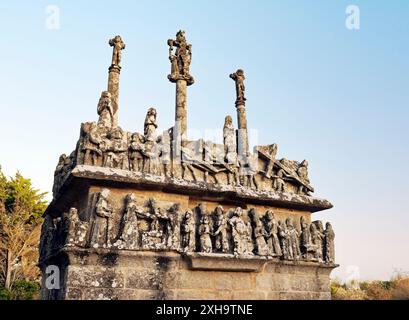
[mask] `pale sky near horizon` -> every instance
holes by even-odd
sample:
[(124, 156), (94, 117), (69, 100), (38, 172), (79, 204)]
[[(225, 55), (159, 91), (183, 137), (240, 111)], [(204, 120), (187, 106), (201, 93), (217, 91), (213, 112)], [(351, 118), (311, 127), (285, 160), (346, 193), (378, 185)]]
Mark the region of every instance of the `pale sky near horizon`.
[[(172, 125), (174, 117), (174, 85), (165, 78), (170, 70), (166, 40), (175, 36), (176, 31), (182, 28), (193, 47), (191, 72), (197, 82), (188, 89), (188, 124), (192, 134), (212, 129), (221, 129), (228, 113), (235, 119), (234, 84), (227, 75), (242, 67), (246, 74), (247, 114), (250, 129), (258, 131), (251, 142), (255, 144), (279, 143), (279, 157), (297, 160), (309, 159), (310, 178), (316, 190), (315, 196), (329, 199), (334, 205), (333, 209), (315, 214), (314, 218), (332, 221), (336, 234), (336, 257), (340, 267), (333, 272), (333, 278), (389, 279), (395, 271), (409, 272), (409, 211), (405, 201), (408, 197), (409, 121), (409, 1), (399, 0), (233, 1), (86, 1), (0, 1), (0, 29), (2, 33), (1, 49), (0, 102), (0, 166), (8, 176), (19, 170), (41, 190), (51, 192), (54, 169), (61, 153), (70, 153), (75, 147), (81, 122), (97, 120), (96, 107), (101, 91), (106, 89), (107, 73), (112, 51), (107, 42), (110, 37), (120, 33), (127, 45), (123, 55), (123, 68), (121, 76), (119, 121), (122, 129), (141, 132), (146, 111), (151, 105), (157, 109), (160, 128), (165, 129)], [(359, 30), (350, 30), (345, 27), (346, 7), (351, 4), (359, 6), (361, 15)], [(47, 28), (47, 5), (56, 5), (60, 12), (60, 28), (54, 31)]]

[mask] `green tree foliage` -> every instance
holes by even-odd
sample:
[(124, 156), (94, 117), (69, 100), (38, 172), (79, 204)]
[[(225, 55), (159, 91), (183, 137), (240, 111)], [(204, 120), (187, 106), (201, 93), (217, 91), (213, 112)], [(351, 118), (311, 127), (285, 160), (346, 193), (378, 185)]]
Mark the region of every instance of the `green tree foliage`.
[(46, 193), (42, 193), (33, 187), (30, 179), (24, 178), (19, 172), (12, 178), (6, 178), (0, 168), (0, 287), (7, 289), (0, 291), (0, 296), (4, 296), (8, 294), (13, 299), (24, 296), (21, 292), (30, 287), (30, 281), (37, 281), (39, 278), (39, 271), (36, 265), (38, 258), (38, 248), (42, 219), (42, 215), (46, 208), (47, 204), (44, 198)]

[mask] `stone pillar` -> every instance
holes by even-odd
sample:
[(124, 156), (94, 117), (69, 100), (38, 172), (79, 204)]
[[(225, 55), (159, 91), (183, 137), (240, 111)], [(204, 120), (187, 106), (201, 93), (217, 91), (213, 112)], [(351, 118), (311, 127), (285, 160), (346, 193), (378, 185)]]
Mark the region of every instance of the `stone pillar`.
[(244, 79), (245, 81), (244, 70), (239, 69), (234, 73), (230, 74), (230, 78), (234, 80), (236, 85), (236, 100), (235, 105), (237, 110), (238, 128), (238, 154), (240, 158), (247, 156), (249, 149), (248, 137), (247, 122), (245, 102), (246, 100), (245, 96), (245, 92)]
[(116, 127), (118, 124), (118, 107), (119, 87), (119, 83), (121, 67), (122, 50), (124, 50), (126, 46), (121, 37), (118, 35), (113, 38), (109, 40), (109, 45), (113, 48), (112, 61), (111, 65), (109, 69), (108, 86), (108, 92), (110, 92), (112, 101), (113, 109), (113, 127)]
[(178, 128), (177, 130), (182, 140), (186, 140), (187, 136), (187, 80), (177, 80), (176, 85), (176, 92), (175, 115), (175, 124)]
[(238, 154), (239, 156), (243, 156), (245, 157), (248, 153), (249, 149), (248, 134), (247, 123), (246, 110), (244, 102), (241, 104), (237, 104), (236, 102), (237, 117), (238, 125)]
[(111, 65), (109, 69), (108, 86), (108, 90), (111, 94), (112, 104), (114, 113), (113, 114), (113, 127), (116, 127), (118, 124), (118, 108), (119, 88), (119, 84), (121, 67), (115, 65)]

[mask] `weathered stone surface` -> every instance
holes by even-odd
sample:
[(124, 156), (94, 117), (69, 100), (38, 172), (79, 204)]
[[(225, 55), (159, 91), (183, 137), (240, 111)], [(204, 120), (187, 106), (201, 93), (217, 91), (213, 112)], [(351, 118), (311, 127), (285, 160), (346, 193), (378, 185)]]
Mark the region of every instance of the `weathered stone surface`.
[(53, 200), (46, 211), (41, 232), (39, 265), (44, 275), (48, 265), (60, 267), (61, 288), (57, 291), (47, 288), (43, 277), (42, 298), (49, 299), (121, 300), (126, 299), (327, 299), (330, 293), (329, 275), (335, 264), (335, 234), (331, 224), (311, 220), (311, 213), (331, 208), (331, 202), (310, 196), (314, 189), (310, 184), (308, 161), (277, 159), (278, 144), (257, 146), (250, 152), (247, 125), (244, 73), (241, 69), (230, 75), (236, 86), (237, 132), (230, 116), (226, 116), (223, 131), (223, 145), (203, 140), (190, 141), (187, 136), (187, 87), (195, 83), (190, 71), (192, 47), (186, 40), (184, 31), (179, 31), (174, 39), (168, 40), (171, 69), (168, 79), (176, 84), (175, 126), (160, 132), (156, 109), (150, 107), (146, 114), (143, 133), (124, 131), (118, 125), (119, 82), (122, 56), (125, 45), (120, 36), (116, 36), (108, 42), (113, 48), (107, 91), (102, 91), (97, 108), (98, 120), (81, 124), (80, 137), (75, 149), (69, 156), (61, 155), (54, 173)]

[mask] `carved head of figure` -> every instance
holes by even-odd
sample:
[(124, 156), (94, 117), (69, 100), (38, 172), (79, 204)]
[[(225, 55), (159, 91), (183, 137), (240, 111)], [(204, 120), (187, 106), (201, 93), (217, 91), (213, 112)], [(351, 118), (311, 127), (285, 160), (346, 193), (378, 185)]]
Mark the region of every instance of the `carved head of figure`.
[(231, 116), (229, 115), (225, 117), (225, 122), (224, 127), (228, 127), (232, 126), (233, 121)]
[(136, 201), (136, 196), (132, 193), (131, 193), (127, 195), (126, 198), (128, 204)]
[(185, 33), (185, 31), (181, 30), (179, 30), (176, 35), (176, 41), (181, 42), (186, 42)]
[(223, 215), (224, 213), (224, 208), (220, 205), (216, 207), (215, 212), (216, 216), (218, 216), (218, 217)]
[(210, 218), (206, 215), (202, 217), (201, 220), (201, 224), (208, 225), (210, 223), (209, 219)]
[(242, 69), (238, 69), (236, 73), (237, 75), (238, 76), (242, 78), (244, 80), (245, 79), (244, 75), (244, 71)]
[(193, 217), (193, 212), (190, 210), (189, 210), (185, 212), (185, 214), (184, 218), (186, 222), (189, 222)]
[(172, 213), (176, 213), (180, 211), (181, 207), (180, 203), (176, 203), (172, 205), (169, 210)]
[(305, 217), (303, 215), (300, 219), (300, 225), (303, 230), (306, 229), (307, 229), (308, 225), (308, 224)]
[(242, 217), (243, 211), (244, 210), (240, 207), (238, 207), (234, 210), (233, 215), (233, 216)]
[(104, 189), (100, 192), (100, 196), (104, 199), (106, 200), (109, 196), (110, 194), (110, 190), (105, 188), (106, 189)]
[(333, 230), (332, 225), (330, 222), (327, 222), (326, 225), (326, 230), (331, 231)]
[(322, 221), (318, 220), (319, 221), (315, 221), (314, 224), (315, 224), (317, 229), (321, 232), (325, 231), (324, 230)]
[(266, 213), (265, 218), (266, 216), (267, 221), (271, 221), (275, 219), (275, 216), (272, 210), (268, 210)]
[(65, 159), (68, 157), (64, 154), (60, 155), (58, 162), (58, 164), (59, 166), (64, 164), (65, 163)]
[(68, 216), (71, 221), (75, 221), (78, 220), (78, 210), (75, 208), (70, 208), (68, 215)]
[(115, 128), (115, 129), (112, 133), (112, 138), (115, 140), (122, 140), (123, 136), (123, 133), (121, 129), (119, 128)]
[(295, 228), (294, 227), (293, 221), (290, 217), (286, 219), (286, 224), (287, 228), (291, 229)]
[(310, 226), (310, 230), (311, 234), (315, 234), (317, 230), (316, 226), (313, 222)]

